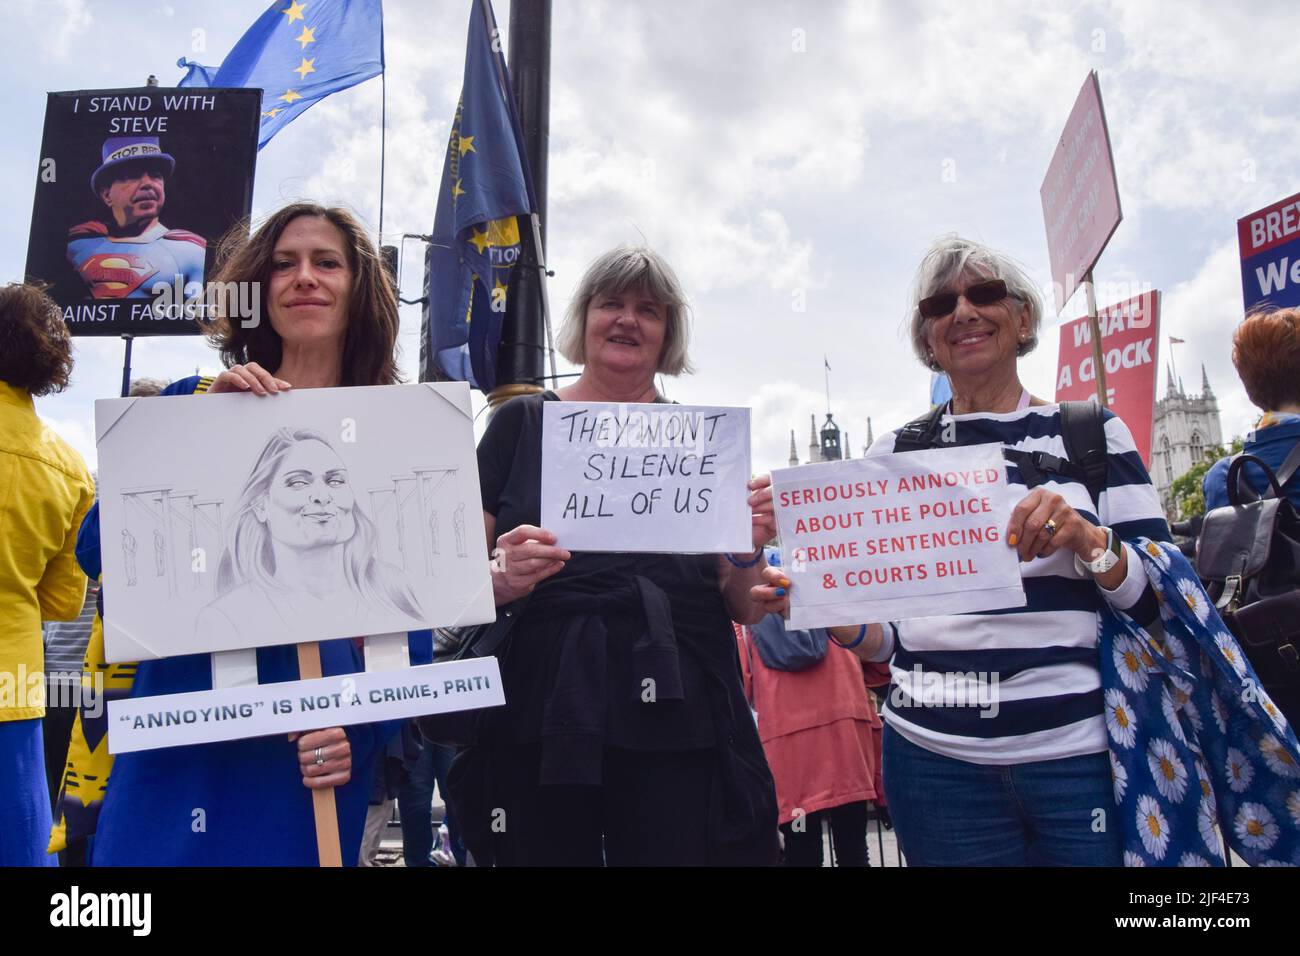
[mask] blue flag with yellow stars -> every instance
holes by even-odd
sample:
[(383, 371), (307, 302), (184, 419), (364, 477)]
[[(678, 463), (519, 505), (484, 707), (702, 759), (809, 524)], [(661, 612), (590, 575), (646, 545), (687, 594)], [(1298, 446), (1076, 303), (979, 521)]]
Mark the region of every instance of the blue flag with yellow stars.
[(384, 72), (382, 0), (276, 0), (243, 36), (218, 68), (206, 67), (182, 58), (177, 64), (189, 70), (178, 87), (250, 87), (263, 89), (258, 149), (263, 148), (277, 132), (319, 100)]
[(532, 189), (499, 41), (489, 4), (475, 2), (471, 13), (462, 94), (452, 125), (431, 241), (426, 260), (425, 321), (430, 349), (443, 374), (454, 380), (463, 380), (487, 394), (496, 386), (496, 365), (511, 273), (521, 254), (520, 216), (529, 216), (534, 207)]

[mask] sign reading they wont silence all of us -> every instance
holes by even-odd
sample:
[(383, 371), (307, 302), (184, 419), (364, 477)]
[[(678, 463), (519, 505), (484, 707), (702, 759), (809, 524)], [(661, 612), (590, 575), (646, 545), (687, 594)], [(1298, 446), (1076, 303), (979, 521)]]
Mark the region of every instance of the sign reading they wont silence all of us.
[(750, 477), (749, 408), (644, 404), (546, 402), (543, 409), (543, 457), (541, 509), (542, 525), (556, 534), (559, 545), (571, 550), (676, 553), (750, 552), (754, 547), (747, 483)]
[(1026, 603), (1017, 555), (1002, 538), (1012, 507), (1000, 445), (986, 445), (895, 454), (774, 471), (772, 475), (776, 517), (792, 583), (789, 628), (799, 628), (879, 622), (1020, 606)]

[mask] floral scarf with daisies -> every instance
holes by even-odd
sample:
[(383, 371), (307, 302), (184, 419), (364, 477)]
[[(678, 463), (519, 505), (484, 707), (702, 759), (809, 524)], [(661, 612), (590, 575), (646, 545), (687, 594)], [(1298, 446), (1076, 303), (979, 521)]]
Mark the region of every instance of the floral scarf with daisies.
[(1159, 603), (1163, 633), (1153, 634), (1103, 602), (1100, 618), (1101, 673), (1114, 791), (1124, 839), (1125, 866), (1223, 866), (1224, 841), (1250, 865), (1300, 865), (1300, 745), (1283, 715), (1269, 699), (1235, 639), (1219, 617), (1190, 564), (1174, 546), (1141, 538), (1130, 543), (1141, 557)]

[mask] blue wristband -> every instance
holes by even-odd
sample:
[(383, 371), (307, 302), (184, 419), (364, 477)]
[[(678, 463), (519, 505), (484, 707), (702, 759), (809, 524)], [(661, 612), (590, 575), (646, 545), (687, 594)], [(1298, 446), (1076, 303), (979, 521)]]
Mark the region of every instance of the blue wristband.
[(847, 649), (851, 649), (856, 647), (862, 643), (865, 638), (868, 625), (862, 624), (856, 637), (852, 642), (845, 644), (837, 640), (834, 636), (827, 632), (827, 636), (835, 643), (842, 648)]
[(734, 559), (729, 552), (724, 555), (726, 560), (735, 567), (742, 569), (747, 569), (753, 567), (763, 559), (763, 548), (761, 545), (756, 550), (754, 557), (750, 560), (746, 562), (741, 562)]

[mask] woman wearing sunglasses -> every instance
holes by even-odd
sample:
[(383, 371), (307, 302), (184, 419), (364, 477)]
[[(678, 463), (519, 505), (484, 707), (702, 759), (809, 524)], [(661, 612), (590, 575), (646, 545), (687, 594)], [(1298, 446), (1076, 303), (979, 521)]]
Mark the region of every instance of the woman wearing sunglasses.
[[(998, 443), (1007, 449), (1007, 474), (1016, 504), (1004, 523), (1006, 544), (1018, 551), (1027, 599), (1025, 607), (897, 622), (895, 628), (872, 626), (856, 651), (869, 661), (891, 659), (893, 683), (883, 747), (883, 779), (902, 848), (911, 865), (1121, 865), (1122, 850), (1114, 801), (1098, 661), (1097, 610), (1103, 600), (1146, 621), (1159, 614), (1140, 561), (1124, 541), (1140, 535), (1168, 541), (1169, 530), (1130, 433), (1121, 420), (1105, 410), (1106, 482), (1095, 502), (1084, 479), (1032, 468), (1019, 452), (1042, 451), (1065, 460), (1060, 406), (1030, 395), (1018, 377), (1017, 360), (1037, 345), (1043, 306), (1026, 274), (1010, 258), (973, 242), (948, 235), (931, 247), (918, 269), (909, 317), (912, 345), (922, 364), (949, 377), (954, 395), (942, 418), (942, 445)], [(920, 691), (937, 673), (988, 682), (983, 695), (972, 692), (964, 700), (996, 700), (996, 707), (934, 702)], [(898, 432), (880, 437), (868, 455), (894, 452)], [(853, 639), (859, 628), (833, 629), (838, 639)]]

